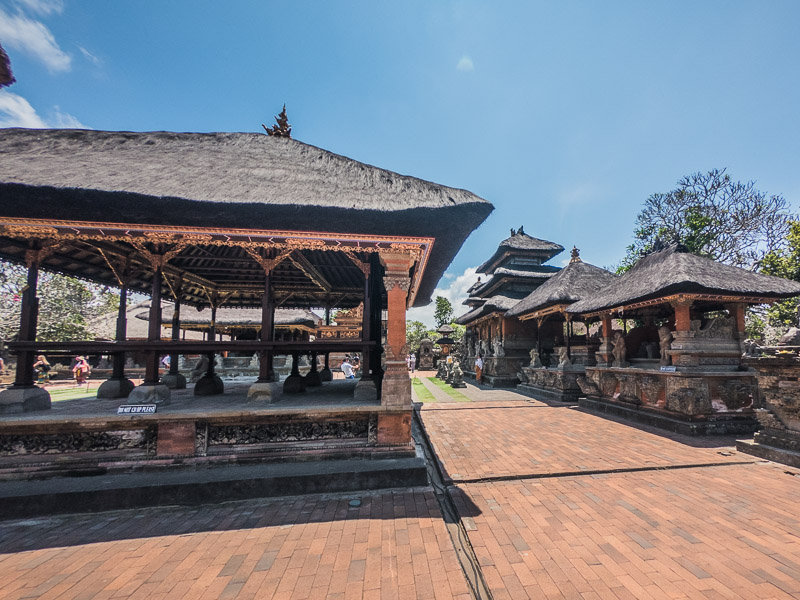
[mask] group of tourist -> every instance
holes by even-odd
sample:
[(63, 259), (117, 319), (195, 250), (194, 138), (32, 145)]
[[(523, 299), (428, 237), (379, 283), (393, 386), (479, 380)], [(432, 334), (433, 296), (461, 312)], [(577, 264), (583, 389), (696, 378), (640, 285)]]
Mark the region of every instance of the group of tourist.
[(406, 359), (407, 369), (413, 374), (416, 368), (416, 355), (413, 353), (406, 355)]
[[(73, 376), (77, 387), (86, 384), (88, 389), (88, 378), (91, 371), (91, 367), (85, 357), (80, 355), (75, 357), (72, 367)], [(37, 385), (44, 386), (50, 383), (50, 374), (52, 367), (45, 355), (38, 355), (36, 361), (33, 366), (37, 379)]]

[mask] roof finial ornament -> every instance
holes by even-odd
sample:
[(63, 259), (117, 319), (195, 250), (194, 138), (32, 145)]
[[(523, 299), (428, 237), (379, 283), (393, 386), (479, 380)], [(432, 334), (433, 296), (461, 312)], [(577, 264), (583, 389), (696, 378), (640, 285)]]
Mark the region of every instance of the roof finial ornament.
[(292, 128), (288, 121), (288, 117), (286, 113), (286, 107), (284, 103), (282, 110), (279, 115), (275, 117), (277, 124), (269, 128), (262, 123), (262, 125), (268, 136), (291, 138), (291, 130)]
[(517, 235), (524, 235), (524, 233), (523, 226), (521, 225), (518, 230), (517, 233)]
[(571, 251), (571, 255), (570, 264), (578, 262), (582, 262), (582, 261), (579, 255), (580, 251), (576, 246), (573, 246), (573, 248)]
[(515, 228), (511, 228), (510, 231), (511, 238), (512, 237), (516, 235), (515, 229), (514, 231), (514, 229)]

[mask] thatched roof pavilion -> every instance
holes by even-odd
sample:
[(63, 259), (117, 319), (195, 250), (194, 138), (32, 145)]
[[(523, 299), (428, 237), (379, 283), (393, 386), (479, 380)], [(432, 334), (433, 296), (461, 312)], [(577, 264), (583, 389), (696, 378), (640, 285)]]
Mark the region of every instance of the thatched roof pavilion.
[(567, 309), (569, 313), (589, 315), (626, 309), (626, 311), (666, 304), (682, 295), (691, 296), (711, 309), (716, 305), (734, 300), (755, 304), (800, 295), (800, 283), (776, 277), (751, 272), (740, 268), (727, 265), (688, 252), (683, 246), (673, 245), (667, 249), (649, 254), (637, 262), (631, 269), (615, 280), (603, 291), (573, 304)]
[[(331, 287), (360, 290), (359, 273), (344, 254), (314, 250), (335, 245), (358, 252), (375, 248), (376, 236), (385, 239), (385, 247), (413, 238), (427, 238), (412, 284), (410, 305), (426, 305), (438, 281), (467, 236), (494, 209), (490, 203), (467, 191), (448, 187), (374, 167), (292, 139), (248, 133), (198, 133), (4, 129), (0, 131), (0, 194), (11, 200), (0, 206), (0, 257), (22, 262), (27, 244), (14, 231), (20, 220), (55, 229), (62, 235), (73, 227), (78, 237), (119, 238), (119, 223), (132, 235), (150, 234), (152, 240), (171, 230), (198, 239), (211, 235), (207, 244), (194, 243), (171, 260), (170, 267), (190, 274), (184, 292), (187, 304), (203, 305), (207, 300), (204, 289), (237, 287), (227, 306), (260, 306), (260, 291), (249, 292), (237, 283), (257, 277), (262, 270), (242, 248), (219, 245), (238, 231), (246, 232), (243, 242), (262, 242), (253, 237), (254, 230), (270, 232), (265, 241), (285, 242), (276, 232), (328, 232), (311, 245), (296, 242), (312, 269), (285, 261), (275, 271), (276, 294), (291, 287), (292, 297), (285, 306), (319, 306), (326, 291), (309, 281), (308, 271)], [(68, 251), (54, 251), (41, 264), (45, 268), (116, 286), (118, 280), (101, 255), (78, 240)], [(129, 288), (149, 293), (149, 280), (133, 276)], [(342, 300), (340, 306), (355, 306), (362, 300), (357, 292)], [(93, 224), (90, 232), (74, 224)], [(349, 234), (348, 242), (336, 234)]]
[[(233, 329), (252, 329), (259, 330), (262, 325), (262, 314), (261, 309), (249, 308), (230, 308), (222, 307), (217, 310), (215, 322), (216, 329), (221, 332)], [(294, 309), (276, 308), (274, 316), (274, 328), (279, 329), (287, 329), (296, 328), (314, 332), (320, 319), (318, 315), (307, 309)], [(199, 331), (208, 330), (212, 320), (211, 310), (207, 308), (200, 311), (187, 311), (180, 314), (180, 328), (186, 330)], [(162, 325), (170, 329), (174, 311), (172, 305), (166, 305), (162, 310)], [(140, 310), (135, 316), (138, 321), (149, 321), (149, 312)]]
[(586, 298), (591, 298), (610, 286), (616, 278), (613, 274), (606, 270), (584, 262), (576, 255), (567, 266), (556, 273), (507, 312), (505, 316), (514, 316), (522, 319), (533, 318), (554, 312), (562, 311), (569, 305)]

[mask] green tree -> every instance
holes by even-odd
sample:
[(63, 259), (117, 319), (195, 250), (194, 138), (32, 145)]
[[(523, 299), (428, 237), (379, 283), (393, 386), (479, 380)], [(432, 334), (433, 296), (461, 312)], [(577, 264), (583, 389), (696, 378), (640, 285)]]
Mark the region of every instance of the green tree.
[(448, 299), (438, 295), (435, 299), (435, 306), (434, 319), (436, 323), (436, 327), (438, 328), (445, 324), (450, 324), (454, 318), (454, 313), (452, 305)]
[[(94, 336), (88, 322), (96, 316), (115, 310), (119, 304), (119, 295), (107, 287), (89, 283), (79, 279), (42, 271), (40, 275), (38, 288), (39, 308), (37, 339), (43, 341), (91, 340)], [(3, 262), (0, 267), (0, 340), (12, 340), (18, 336), (20, 314), (23, 289), (26, 284), (26, 270), (21, 266)]]
[[(429, 337), (429, 331), (425, 324), (419, 321), (413, 320), (407, 320), (406, 324), (407, 344), (410, 352), (416, 352), (419, 348), (421, 341)], [(436, 337), (432, 337), (431, 340), (435, 341)]]
[[(768, 274), (800, 282), (800, 221), (792, 221), (787, 234), (785, 247), (768, 253), (762, 260), (762, 272)], [(798, 298), (793, 298), (775, 304), (769, 307), (766, 312), (768, 323), (774, 326), (782, 326), (791, 325), (798, 326)]]
[(715, 169), (705, 173), (695, 173), (680, 179), (675, 189), (668, 192), (652, 194), (646, 201), (636, 220), (633, 243), (627, 249), (627, 253), (617, 271), (625, 272), (642, 256), (655, 248), (657, 241), (664, 243), (681, 242), (691, 252), (728, 264), (753, 270), (758, 268), (766, 255), (780, 248), (788, 232), (791, 215), (788, 202), (781, 195), (770, 195), (757, 189), (754, 182), (735, 182), (724, 170)]

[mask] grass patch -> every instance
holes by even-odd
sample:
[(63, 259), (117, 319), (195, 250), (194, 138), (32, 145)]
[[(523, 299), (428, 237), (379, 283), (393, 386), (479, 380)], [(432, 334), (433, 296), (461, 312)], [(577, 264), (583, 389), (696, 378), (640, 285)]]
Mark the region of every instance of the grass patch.
[(426, 402), (437, 402), (433, 394), (417, 377), (412, 380), (412, 389), (414, 392), (418, 401), (425, 403)]
[(59, 401), (88, 398), (96, 398), (97, 392), (97, 388), (95, 388), (88, 390), (84, 387), (79, 388), (75, 387), (70, 388), (54, 389), (47, 389), (53, 402)]
[(445, 382), (435, 377), (429, 377), (428, 379), (435, 385), (441, 389), (449, 396), (457, 401), (466, 402), (472, 401), (466, 396), (462, 393)]

